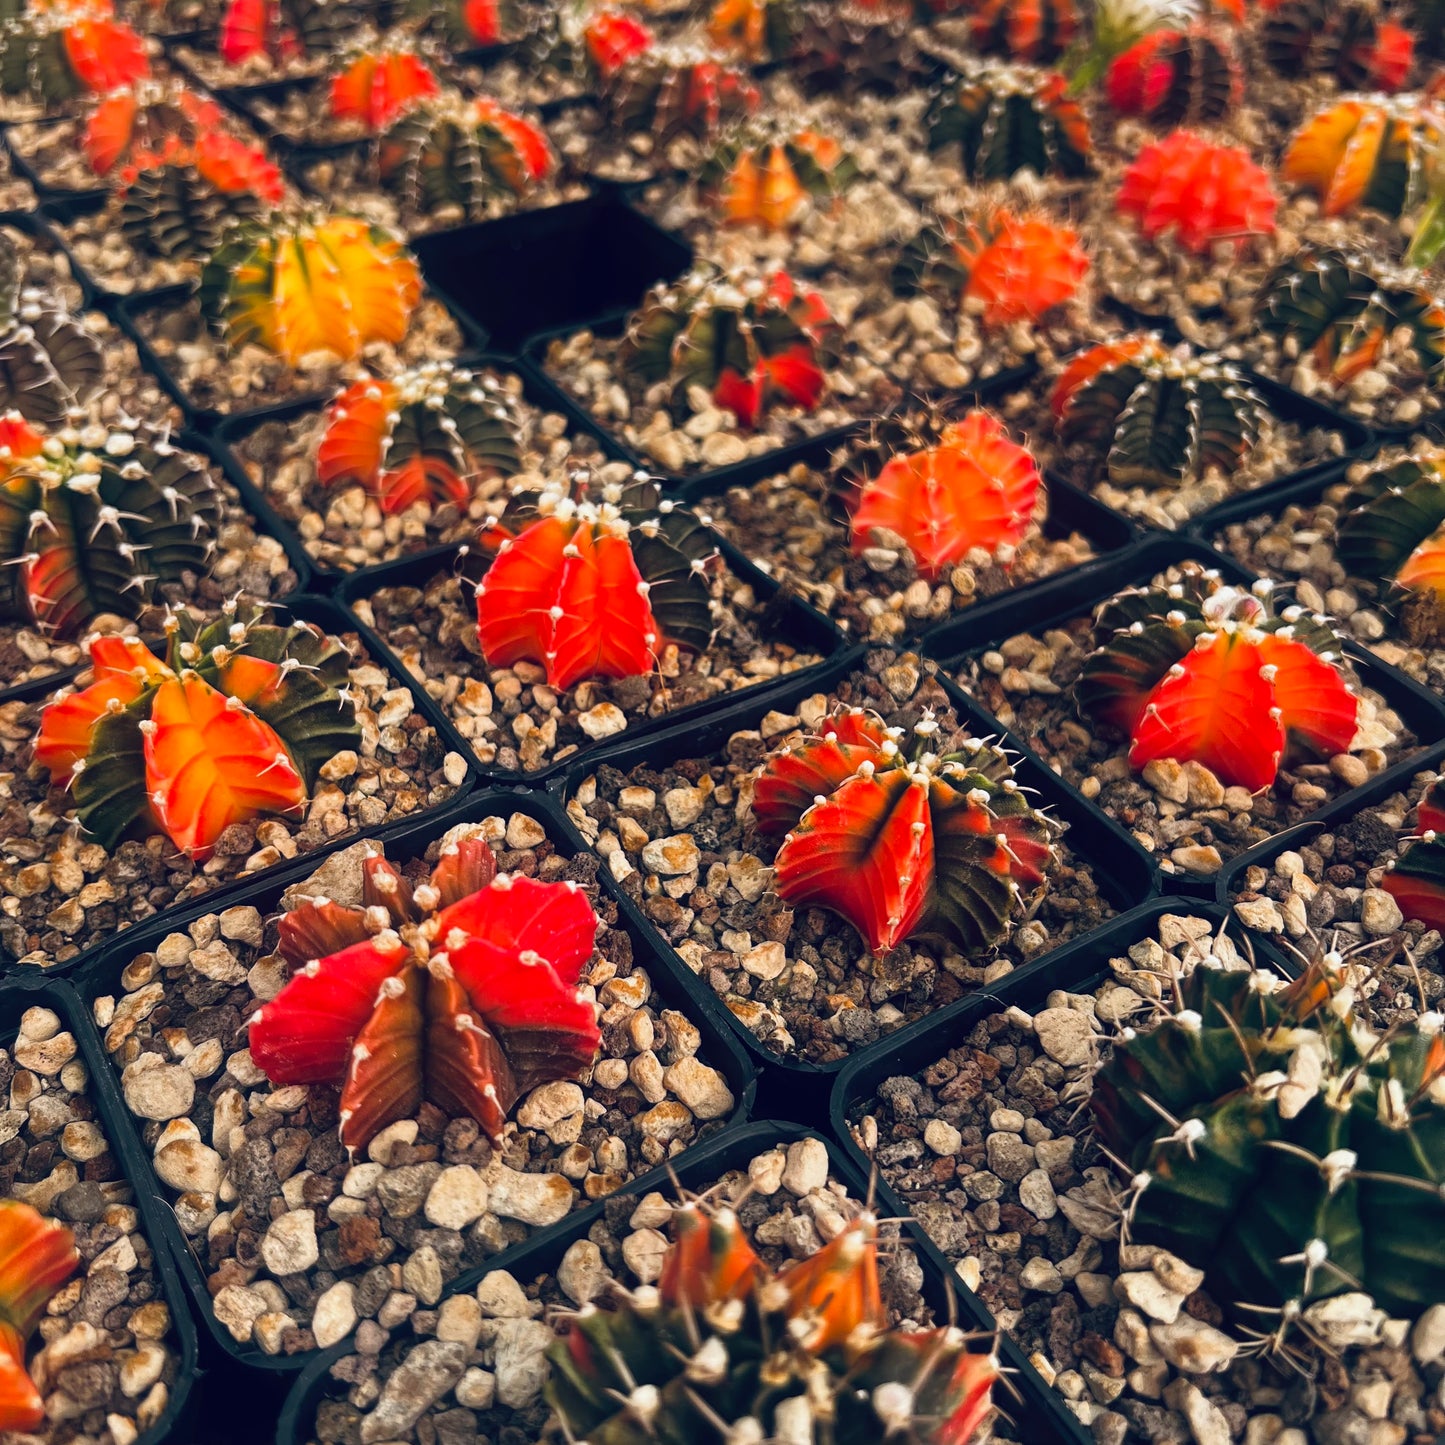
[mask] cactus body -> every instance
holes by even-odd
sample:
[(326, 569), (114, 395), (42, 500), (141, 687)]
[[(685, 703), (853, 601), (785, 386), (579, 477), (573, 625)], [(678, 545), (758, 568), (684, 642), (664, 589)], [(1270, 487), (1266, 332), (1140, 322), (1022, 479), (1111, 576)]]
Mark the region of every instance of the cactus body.
[(452, 51), (494, 46), (521, 38), (530, 27), (530, 6), (526, 0), (439, 0), (407, 0), (406, 15), (409, 20), (429, 27), (437, 32), (445, 45)]
[(1358, 208), (1373, 209), (1393, 218), (1401, 215), (1420, 193), (1425, 157), (1438, 139), (1434, 126), (1414, 108), (1365, 97), (1347, 97), (1313, 117), (1295, 134), (1279, 166), (1282, 178), (1315, 194), (1325, 216), (1341, 215)]
[(1158, 125), (1214, 123), (1225, 118), (1242, 97), (1242, 75), (1231, 45), (1212, 28), (1197, 27), (1186, 30), (1165, 29), (1145, 35), (1110, 64), (1105, 83), (1110, 104), (1123, 114), (1140, 115)]
[(590, 1066), (600, 1042), (595, 1004), (578, 993), (580, 969), (593, 955), (598, 919), (577, 885), (501, 874), (486, 840), (473, 836), (448, 845), (426, 883), (411, 884), (378, 851), (364, 861), (360, 908), (317, 899), (305, 901), (281, 918), (279, 952), (294, 970), (291, 981), (249, 1020), (252, 1057), (275, 1085), (340, 1084), (341, 1139), (350, 1150), (361, 1149), (388, 1124), (413, 1117), (425, 1102), (453, 1117), (472, 1117), (497, 1147), (510, 1112), (519, 1097), (544, 1083), (575, 1078)]
[(144, 41), (129, 27), (98, 10), (75, 14), (62, 10), (53, 13), (25, 12), (0, 21), (0, 94), (27, 99), (53, 110), (88, 95), (102, 95), (144, 79), (150, 72)]
[(293, 56), (322, 53), (335, 47), (345, 33), (356, 25), (358, 16), (341, 0), (229, 0), (220, 28), (218, 46), (221, 56), (228, 64), (241, 64), (257, 56), (266, 56), (278, 64)]
[(27, 1432), (41, 1429), (46, 1420), (45, 1401), (26, 1370), (25, 1353), (27, 1340), (37, 1327), (47, 1305), (77, 1267), (80, 1259), (70, 1230), (38, 1213), (32, 1206), (9, 1198), (0, 1201), (0, 1432)]
[(1411, 31), (1383, 16), (1373, 0), (1276, 0), (1263, 6), (1262, 45), (1265, 61), (1282, 74), (1333, 73), (1345, 91), (1397, 91), (1405, 85), (1413, 62), (1414, 39)]
[(481, 542), (494, 557), (477, 586), (478, 631), (482, 652), (491, 667), (526, 660), (545, 666), (549, 686), (566, 689), (587, 678), (636, 676), (649, 672), (667, 642), (703, 654), (711, 643), (715, 625), (706, 569), (717, 553), (711, 535), (697, 515), (678, 504), (662, 500), (655, 485), (642, 479), (626, 486), (596, 485), (583, 474), (568, 488), (516, 494), (500, 520), (488, 525)]
[(704, 189), (717, 195), (725, 219), (734, 224), (758, 223), (775, 232), (789, 228), (807, 211), (809, 203), (838, 195), (857, 174), (857, 168), (837, 140), (810, 130), (780, 134), (738, 134), (723, 142), (708, 160), (698, 180)]
[(439, 87), (435, 76), (426, 64), (414, 51), (394, 43), (358, 54), (331, 80), (328, 95), (331, 114), (336, 119), (356, 122), (368, 131), (375, 132), (389, 125), (417, 102), (437, 94)]
[(1079, 16), (1074, 0), (974, 0), (970, 25), (972, 43), (981, 54), (1005, 54), (1013, 59), (1046, 64), (1058, 60), (1073, 43), (1079, 31)]

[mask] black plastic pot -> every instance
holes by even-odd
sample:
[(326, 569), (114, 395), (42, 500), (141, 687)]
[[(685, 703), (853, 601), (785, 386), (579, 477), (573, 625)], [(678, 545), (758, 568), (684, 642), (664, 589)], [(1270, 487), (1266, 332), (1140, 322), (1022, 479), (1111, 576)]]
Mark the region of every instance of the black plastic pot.
[[(831, 1176), (845, 1185), (852, 1197), (867, 1199), (871, 1176), (830, 1139), (792, 1123), (760, 1122), (731, 1130), (681, 1158), (671, 1170), (660, 1170), (628, 1184), (620, 1193), (634, 1197), (654, 1190), (673, 1196), (680, 1189), (700, 1193), (727, 1172), (744, 1169), (751, 1158), (777, 1144), (789, 1144), (804, 1138), (822, 1138), (829, 1151)], [(1019, 1439), (1031, 1445), (1061, 1445), (1078, 1437), (1061, 1419), (1042, 1382), (1008, 1337), (1000, 1337), (997, 1350), (1019, 1396), (1011, 1401), (1005, 1386), (995, 1396), (1016, 1423)], [(306, 1445), (314, 1439), (315, 1414), (322, 1401), (344, 1394), (346, 1387), (331, 1378), (329, 1369), (353, 1349), (349, 1339), (315, 1358), (295, 1383), (281, 1415), (276, 1445)], [(599, 1214), (565, 1220), (549, 1238), (537, 1237), (491, 1261), (485, 1269), (457, 1279), (446, 1294), (470, 1293), (489, 1269), (505, 1269), (522, 1282), (555, 1272), (570, 1244), (584, 1238)], [(961, 1326), (991, 1333), (995, 1327), (990, 1317), (974, 1312), (973, 1297), (966, 1292), (915, 1223), (905, 1221), (904, 1234), (923, 1268), (922, 1294), (940, 1324), (957, 1312)]]
[[(1214, 904), (1177, 897), (1158, 898), (1112, 920), (1095, 931), (1010, 974), (986, 990), (981, 990), (893, 1035), (888, 1050), (872, 1049), (849, 1061), (838, 1075), (829, 1105), (832, 1133), (857, 1168), (872, 1168), (872, 1163), (856, 1140), (852, 1126), (876, 1096), (879, 1086), (890, 1077), (918, 1074), (956, 1046), (979, 1020), (1017, 1005), (1030, 1014), (1039, 1011), (1051, 990), (1086, 992), (1109, 980), (1109, 959), (1125, 954), (1130, 945), (1152, 935), (1162, 915), (1176, 913), (1208, 918), (1218, 928), (1226, 925), (1226, 911)], [(1068, 1437), (1082, 1445), (1092, 1445), (1092, 1437), (1065, 1406), (1062, 1396), (1044, 1386), (1053, 1405), (1053, 1418)], [(881, 1211), (907, 1217), (908, 1207), (880, 1173), (874, 1183)], [(976, 1309), (987, 1314), (983, 1301), (967, 1294)], [(944, 1269), (952, 1269), (939, 1253), (938, 1259)]]
[(49, 252), (63, 256), (67, 261), (74, 283), (81, 292), (80, 305), (72, 310), (74, 314), (97, 308), (100, 302), (95, 287), (86, 272), (75, 263), (67, 247), (39, 212), (0, 212), (0, 229), (10, 229), (23, 234)]
[[(768, 700), (822, 674), (829, 661), (847, 648), (838, 630), (810, 605), (784, 591), (774, 579), (761, 572), (731, 544), (719, 536), (715, 542), (727, 568), (750, 585), (763, 610), (757, 624), (761, 631), (785, 641), (800, 650), (819, 653), (825, 662), (768, 682), (760, 682), (734, 696)], [(337, 602), (352, 609), (348, 615), (368, 647), (390, 670), (407, 671), (388, 641), (355, 613), (354, 605), (385, 587), (406, 586), (425, 587), (440, 572), (454, 568), (460, 547), (450, 546), (391, 561), (344, 577), (334, 589)], [(539, 787), (576, 768), (579, 757), (590, 761), (601, 756), (605, 744), (596, 744), (532, 772), (512, 771), (481, 763), (447, 718), (448, 732), (482, 778), (492, 785)], [(685, 707), (663, 717), (629, 722), (626, 737), (647, 740), (696, 718), (705, 719), (729, 699), (722, 697)], [(434, 714), (446, 715), (443, 708), (433, 702)]]
[[(1017, 633), (1039, 633), (1091, 614), (1096, 606), (1128, 587), (1144, 584), (1171, 565), (1191, 559), (1218, 571), (1226, 582), (1248, 586), (1257, 578), (1230, 558), (1187, 536), (1156, 533), (1121, 557), (1090, 569), (1081, 569), (1020, 593), (1015, 607), (998, 620), (1004, 624), (990, 636), (984, 636), (967, 615), (928, 638), (927, 652), (954, 676), (966, 662)], [(1356, 643), (1347, 642), (1344, 649), (1362, 684), (1378, 692), (1414, 734), (1421, 753), (1445, 738), (1445, 704), (1433, 693)], [(1213, 898), (1218, 891), (1218, 875), (1202, 876), (1164, 873), (1160, 886), (1169, 891)], [(1417, 768), (1420, 751), (1384, 771), (1379, 777), (1406, 776)], [(1320, 812), (1320, 816), (1337, 808), (1349, 811), (1358, 790), (1350, 790)]]
[[(328, 854), (314, 854), (230, 894), (222, 904), (212, 897), (157, 919), (109, 944), (74, 977), (75, 990), (87, 1001), (118, 991), (121, 972), (139, 953), (152, 950), (167, 933), (184, 930), (194, 919), (223, 907), (251, 905), (267, 917), (277, 911), (285, 889), (307, 878)], [(755, 1068), (728, 1030), (692, 1012), (685, 966), (654, 943), (624, 911), (617, 924), (632, 934), (639, 961), (646, 966), (656, 994), (688, 1016), (702, 1032), (705, 1057), (725, 1076), (737, 1102), (732, 1123), (748, 1118), (755, 1093)], [(580, 851), (554, 802), (542, 793), (490, 791), (476, 793), (454, 806), (370, 835), (397, 861), (422, 856), (427, 846), (453, 827), (497, 814), (526, 813), (544, 825), (550, 839), (570, 855)], [(169, 1210), (160, 1207), (161, 1185), (149, 1182), (150, 1199), (160, 1217), (159, 1233), (174, 1257), (194, 1307), (219, 1351), (253, 1376), (292, 1376), (315, 1358), (317, 1354), (272, 1357), (253, 1345), (240, 1346), (215, 1318), (204, 1272)], [(151, 1181), (151, 1168), (142, 1143), (140, 1122), (132, 1117), (119, 1094), (117, 1072), (91, 1028), (85, 1037), (101, 1055), (96, 1071), (104, 1071), (131, 1156), (140, 1160), (139, 1180)], [(573, 1217), (539, 1231), (522, 1248), (531, 1248), (568, 1231)], [(600, 1210), (600, 1204), (576, 1212), (589, 1222)], [(652, 1182), (667, 1175), (664, 1168), (641, 1177)], [(465, 1277), (473, 1282), (494, 1263)], [(692, 1151), (678, 1157), (684, 1165)]]
[[(29, 156), (16, 142), (13, 126), (6, 126), (0, 136), (13, 170), (31, 185), (41, 203), (52, 201), (68, 201), (98, 196), (103, 200), (109, 193), (99, 181), (92, 185), (78, 188), (52, 186), (44, 181)], [(33, 123), (45, 130), (59, 123), (59, 119), (51, 118)]]
[[(1089, 863), (1103, 895), (1121, 913), (1145, 901), (1155, 890), (1155, 870), (1132, 836), (1080, 797), (940, 673), (938, 677), (963, 723), (975, 736), (998, 738), (1005, 748), (1018, 753), (1016, 773), (1021, 785), (1036, 791), (1041, 806), (1067, 825), (1070, 848)], [(582, 780), (604, 765), (624, 772), (641, 765), (662, 770), (681, 759), (713, 756), (734, 732), (756, 728), (761, 717), (770, 710), (789, 711), (813, 693), (831, 693), (842, 680), (862, 670), (867, 649), (856, 648), (764, 699), (744, 696), (726, 708), (716, 709), (691, 726), (673, 728), (654, 736), (625, 739), (578, 761), (548, 784), (565, 806)], [(601, 879), (638, 928), (647, 930), (687, 974), (694, 1010), (735, 1031), (760, 1068), (759, 1112), (801, 1119), (821, 1118), (833, 1083), (848, 1059), (822, 1065), (769, 1052), (665, 941), (627, 893), (604, 868)], [(893, 1051), (895, 1034), (858, 1052), (886, 1057)]]
[(87, 1071), (86, 1097), (95, 1107), (107, 1141), (133, 1191), (134, 1203), (152, 1250), (162, 1295), (170, 1314), (173, 1335), (179, 1347), (179, 1369), (166, 1408), (154, 1426), (139, 1436), (135, 1445), (188, 1445), (195, 1406), (192, 1390), (197, 1381), (197, 1333), (165, 1235), (169, 1216), (149, 1182), (149, 1163), (136, 1146), (128, 1115), (102, 1045), (80, 996), (65, 982), (46, 975), (0, 982), (0, 1039), (6, 1047), (12, 1046), (23, 1011), (36, 1006), (52, 1009), (78, 1042), (78, 1057)]
[(620, 321), (653, 284), (679, 276), (692, 262), (691, 248), (636, 212), (614, 193), (602, 193), (587, 199), (417, 237), (412, 244), (431, 289), (466, 325), (478, 347), (515, 358), (532, 338), (546, 332)]

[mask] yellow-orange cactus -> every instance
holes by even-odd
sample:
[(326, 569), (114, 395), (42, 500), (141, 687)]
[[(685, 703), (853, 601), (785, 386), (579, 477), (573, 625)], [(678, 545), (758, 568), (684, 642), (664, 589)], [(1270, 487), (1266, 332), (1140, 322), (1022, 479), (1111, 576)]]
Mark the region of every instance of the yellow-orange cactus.
[(1438, 138), (1433, 127), (1411, 107), (1378, 98), (1350, 96), (1316, 115), (1295, 134), (1280, 164), (1281, 178), (1318, 195), (1322, 212), (1328, 216), (1346, 213), (1358, 207), (1370, 208), (1391, 216), (1399, 216), (1409, 202), (1412, 181), (1422, 166), (1426, 152)]

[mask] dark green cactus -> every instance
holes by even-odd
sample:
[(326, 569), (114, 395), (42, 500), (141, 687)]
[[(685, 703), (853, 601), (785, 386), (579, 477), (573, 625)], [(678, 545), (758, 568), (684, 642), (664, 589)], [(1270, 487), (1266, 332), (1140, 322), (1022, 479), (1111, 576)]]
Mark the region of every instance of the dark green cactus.
[(58, 637), (75, 637), (102, 613), (134, 619), (155, 599), (159, 586), (205, 573), (222, 515), (221, 499), (209, 470), (197, 459), (130, 422), (67, 428), (44, 439), (13, 418), (0, 420), (7, 457), (0, 479), (0, 608), (0, 615), (33, 620)]
[(1433, 1012), (1376, 1037), (1353, 1014), (1341, 956), (1319, 951), (1295, 983), (1250, 968), (1227, 968), (1211, 954), (1180, 984), (1174, 1009), (1154, 1027), (1121, 1033), (1094, 1081), (1093, 1112), (1100, 1136), (1133, 1182), (1126, 1216), (1129, 1239), (1163, 1246), (1204, 1271), (1211, 1295), (1227, 1307), (1281, 1308), (1351, 1290), (1364, 1290), (1389, 1314), (1410, 1316), (1445, 1297), (1445, 1020)]
[(756, 112), (761, 95), (744, 71), (714, 57), (709, 50), (685, 44), (655, 44), (608, 76), (601, 85), (610, 124), (621, 129), (648, 129), (662, 147), (685, 135), (703, 141)]
[(1418, 272), (1391, 274), (1364, 258), (1352, 258), (1337, 249), (1307, 246), (1277, 266), (1260, 290), (1255, 313), (1260, 329), (1276, 336), (1290, 358), (1312, 349), (1319, 373), (1342, 384), (1375, 362), (1387, 340), (1401, 329), (1408, 335), (1419, 370), (1433, 376), (1445, 365), (1445, 309)]
[(123, 193), (120, 218), (121, 231), (136, 250), (168, 258), (202, 260), (218, 249), (231, 227), (262, 215), (261, 201), (249, 191), (220, 191), (192, 165), (171, 164), (141, 171)]
[(973, 181), (1004, 180), (1027, 168), (1040, 176), (1082, 177), (1089, 171), (1091, 143), (1088, 121), (1081, 107), (1068, 96), (1066, 80), (1056, 73), (1014, 63), (983, 61), (944, 82), (931, 103), (926, 120), (932, 151), (958, 145), (966, 174)]

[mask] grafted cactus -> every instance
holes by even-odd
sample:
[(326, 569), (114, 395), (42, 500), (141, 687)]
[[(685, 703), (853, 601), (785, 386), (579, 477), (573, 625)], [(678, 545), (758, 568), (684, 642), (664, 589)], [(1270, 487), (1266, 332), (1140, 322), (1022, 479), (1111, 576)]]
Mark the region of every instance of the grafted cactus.
[(716, 0), (708, 31), (715, 44), (754, 59), (788, 59), (792, 73), (805, 87), (848, 90), (877, 89), (892, 92), (910, 80), (918, 57), (914, 31), (931, 10), (925, 2), (916, 6), (909, 0)]
[(1121, 1033), (1093, 1084), (1095, 1126), (1131, 1181), (1125, 1217), (1130, 1241), (1160, 1245), (1205, 1271), (1210, 1294), (1226, 1308), (1282, 1311), (1287, 1325), (1308, 1302), (1347, 1291), (1363, 1291), (1392, 1316), (1416, 1315), (1445, 1292), (1445, 1087), (1445, 1041), (1438, 1012), (1377, 1035), (1352, 1011), (1353, 996), (1341, 955), (1319, 950), (1295, 982), (1209, 955), (1181, 982), (1154, 1025)]
[(114, 636), (94, 637), (90, 644), (92, 682), (77, 693), (65, 688), (45, 707), (35, 747), (35, 760), (71, 792), (82, 827), (107, 849), (131, 832), (164, 832), (176, 847), (200, 862), (209, 857), (225, 828), (265, 813), (290, 813), (300, 809), (324, 764), (341, 751), (358, 749), (362, 734), (346, 687), (350, 658), (341, 642), (306, 624), (279, 625), (262, 622), (260, 610), (229, 605), (217, 621), (203, 625), (186, 616), (170, 618), (165, 662), (139, 642)]
[(838, 329), (819, 294), (801, 291), (783, 271), (768, 279), (731, 277), (703, 265), (676, 282), (659, 285), (630, 320), (622, 352), (622, 364), (647, 385), (669, 380), (678, 393), (698, 384), (721, 406), (733, 412), (741, 425), (752, 429), (771, 406), (782, 403), (810, 411), (817, 407), (826, 388), (826, 368), (834, 354)]
[(1380, 886), (1394, 898), (1405, 919), (1420, 922), (1428, 928), (1445, 929), (1445, 785), (1437, 778), (1422, 795), (1416, 809), (1417, 825), (1416, 836), (1403, 840), (1403, 848), (1398, 858), (1387, 863)]
[(1148, 35), (1164, 31), (1184, 31), (1197, 17), (1199, 8), (1194, 0), (1095, 0), (1092, 11), (1088, 46), (1079, 56), (1071, 72), (1075, 88), (1082, 90), (1106, 75), (1117, 58), (1129, 51)]
[(521, 420), (511, 395), (490, 375), (477, 375), (443, 361), (416, 366), (389, 379), (367, 377), (352, 384), (332, 403), (317, 454), (317, 476), (324, 486), (361, 485), (387, 515), (402, 512), (421, 501), (450, 502), (465, 509), (479, 480), (512, 475), (521, 469)]
[(1256, 791), (1272, 784), (1287, 754), (1327, 759), (1350, 749), (1357, 730), (1359, 702), (1342, 670), (1342, 644), (1325, 620), (1293, 605), (1275, 612), (1267, 583), (1248, 592), (1222, 583), (1217, 574), (1192, 565), (1181, 568), (1178, 581), (1124, 592), (1102, 606), (1095, 619), (1096, 651), (1087, 659), (1073, 688), (1079, 712), (1094, 723), (1106, 723), (1130, 735), (1129, 761), (1137, 770), (1158, 759), (1200, 762), (1225, 783)]
[(1105, 80), (1109, 103), (1123, 114), (1140, 115), (1158, 125), (1214, 123), (1225, 118), (1242, 97), (1242, 74), (1231, 42), (1211, 27), (1197, 26), (1186, 29), (1164, 29), (1145, 35), (1112, 61)]
[(1039, 176), (1080, 177), (1088, 172), (1091, 146), (1088, 121), (1081, 107), (1068, 96), (1066, 80), (1056, 73), (1011, 63), (980, 62), (945, 82), (930, 106), (927, 118), (930, 149), (937, 150), (959, 146), (964, 171), (972, 181), (1005, 180), (1026, 168)]
[(1421, 195), (1426, 157), (1440, 138), (1435, 127), (1418, 105), (1406, 99), (1394, 101), (1373, 97), (1346, 97), (1306, 122), (1293, 137), (1280, 164), (1281, 178), (1317, 195), (1324, 216), (1346, 214), (1357, 208), (1371, 209), (1398, 218)]
[(192, 147), (202, 134), (225, 127), (224, 115), (217, 104), (176, 80), (147, 79), (103, 97), (91, 109), (82, 134), (82, 148), (94, 172), (101, 177), (138, 165), (140, 159), (155, 156), (178, 142)]
[(406, 39), (398, 37), (372, 42), (350, 57), (330, 81), (328, 96), (331, 115), (339, 120), (356, 122), (369, 132), (379, 131), (392, 123), (416, 103), (438, 94), (439, 86), (435, 75)]
[(533, 0), (407, 0), (405, 11), (408, 21), (434, 29), (448, 48), (454, 51), (493, 46), (522, 38), (536, 23)]
[(275, 1085), (340, 1084), (340, 1138), (349, 1150), (362, 1149), (384, 1128), (431, 1104), (450, 1117), (472, 1117), (499, 1148), (508, 1116), (520, 1096), (545, 1083), (577, 1077), (590, 1066), (600, 1043), (596, 1004), (577, 987), (582, 967), (593, 956), (598, 919), (578, 885), (499, 873), (487, 841), (473, 835), (447, 845), (427, 881), (412, 884), (377, 851), (362, 863), (362, 906), (351, 908), (323, 898), (306, 900), (281, 918), (278, 951), (294, 970), (290, 982), (249, 1020), (251, 1058)]
[(565, 486), (515, 493), (502, 517), (485, 527), (480, 541), (492, 560), (477, 586), (478, 634), (483, 655), (490, 666), (503, 667), (523, 659), (545, 667), (549, 686), (566, 689), (587, 678), (618, 678), (646, 674), (668, 642), (698, 654), (708, 651), (716, 627), (707, 571), (718, 552), (705, 522), (683, 505), (661, 498), (657, 486), (642, 476), (624, 485), (603, 482), (581, 472)]
[(914, 726), (912, 737), (861, 708), (840, 710), (823, 721), (819, 735), (782, 748), (766, 761), (755, 783), (752, 812), (760, 833), (785, 836), (774, 862), (776, 891), (791, 904), (829, 908), (849, 920), (873, 953), (884, 953), (916, 934), (939, 937), (973, 955), (998, 943), (1025, 908), (1024, 890), (1039, 890), (1055, 860), (1050, 823), (1026, 801), (1005, 752), (966, 734), (940, 738), (940, 723), (930, 713)]
[(0, 1200), (0, 1432), (39, 1430), (45, 1422), (45, 1401), (26, 1370), (26, 1344), (44, 1314), (47, 1305), (78, 1266), (79, 1258), (70, 1229), (44, 1217), (30, 1205), (10, 1198)]
[(1102, 456), (1109, 480), (1119, 486), (1176, 486), (1200, 480), (1213, 471), (1231, 476), (1253, 449), (1265, 420), (1263, 403), (1236, 368), (1214, 356), (1195, 356), (1182, 346), (1171, 351), (1154, 335), (1135, 335), (1081, 352), (1062, 369), (1051, 398), (1060, 437), (1067, 444), (1083, 443)]
[(75, 637), (99, 615), (135, 618), (155, 599), (158, 586), (206, 571), (222, 515), (220, 496), (205, 465), (132, 422), (67, 427), (49, 436), (32, 429), (16, 412), (0, 418), (0, 589), (0, 615), (32, 621), (59, 638)]
[(999, 1370), (991, 1355), (975, 1351), (959, 1329), (891, 1330), (880, 1293), (876, 1221), (860, 1216), (814, 1254), (773, 1274), (754, 1253), (731, 1209), (687, 1205), (675, 1212), (676, 1241), (664, 1257), (659, 1284), (628, 1292), (617, 1288), (613, 1309), (585, 1305), (552, 1349), (547, 1398), (570, 1437), (620, 1445), (645, 1445), (654, 1440), (690, 1440), (706, 1445), (754, 1439), (831, 1441), (833, 1445), (868, 1445), (885, 1439), (898, 1445), (972, 1445), (981, 1439)]
[(234, 349), (253, 343), (276, 353), (294, 366), (311, 353), (328, 352), (345, 361), (353, 360), (372, 342), (399, 343), (405, 339), (412, 312), (421, 298), (421, 280), (417, 264), (398, 236), (359, 218), (334, 215), (319, 220), (287, 219), (246, 226), (231, 234), (205, 264), (199, 296), (205, 313)]
[(277, 65), (292, 57), (325, 52), (334, 48), (359, 18), (343, 0), (229, 0), (221, 24), (217, 46), (223, 59), (230, 64), (240, 64), (262, 55)]
[(745, 129), (722, 142), (705, 163), (698, 180), (705, 191), (715, 194), (725, 219), (735, 224), (759, 223), (769, 230), (780, 231), (792, 226), (807, 212), (809, 204), (837, 197), (858, 174), (858, 168), (838, 141), (813, 130), (775, 126)]
[(1435, 376), (1445, 364), (1445, 307), (1418, 272), (1389, 273), (1371, 259), (1349, 256), (1335, 248), (1306, 246), (1275, 268), (1258, 295), (1255, 312), (1259, 328), (1277, 337), (1289, 358), (1311, 351), (1318, 374), (1337, 385), (1343, 385), (1376, 363), (1391, 336), (1406, 336), (1420, 372)]
[(1397, 91), (1405, 85), (1413, 64), (1414, 38), (1410, 30), (1384, 16), (1375, 0), (1276, 0), (1265, 6), (1261, 24), (1262, 52), (1267, 63), (1282, 74), (1333, 73), (1343, 89), (1354, 91)]
[(703, 141), (756, 112), (761, 102), (760, 93), (745, 72), (720, 59), (708, 48), (685, 42), (651, 43), (610, 70), (601, 66), (599, 87), (611, 125), (627, 129), (649, 129), (661, 146), (685, 135)]
[(1032, 63), (1050, 63), (1056, 61), (1072, 46), (1079, 31), (1079, 15), (1075, 0), (972, 0), (970, 30), (973, 44), (980, 53), (997, 53)]
[(382, 136), (377, 150), (378, 172), (382, 183), (397, 196), (405, 208), (418, 215), (430, 215), (446, 207), (458, 207), (466, 217), (480, 217), (497, 196), (523, 196), (548, 178), (556, 164), (543, 129), (485, 96), (468, 99), (449, 89), (430, 99), (417, 104)]
[(89, 95), (101, 95), (144, 79), (151, 69), (144, 41), (127, 25), (114, 19), (102, 4), (83, 3), (45, 8), (22, 9), (0, 20), (0, 93), (54, 109)]

